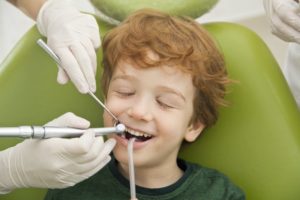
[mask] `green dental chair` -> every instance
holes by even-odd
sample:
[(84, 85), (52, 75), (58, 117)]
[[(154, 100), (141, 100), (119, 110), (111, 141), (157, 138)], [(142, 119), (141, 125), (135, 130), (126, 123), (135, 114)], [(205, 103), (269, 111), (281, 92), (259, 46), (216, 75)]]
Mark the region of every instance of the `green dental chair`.
[[(300, 114), (278, 65), (267, 47), (259, 37), (251, 31), (239, 25), (227, 23), (214, 23), (206, 25), (207, 30), (215, 37), (224, 53), (230, 77), (238, 82), (230, 86), (230, 92), (226, 98), (230, 103), (230, 107), (220, 109), (220, 117), (215, 126), (204, 131), (200, 137), (195, 143), (184, 146), (181, 151), (180, 156), (191, 161), (198, 162), (202, 165), (218, 169), (227, 175), (245, 191), (248, 200), (300, 200)], [(102, 125), (102, 111), (93, 99), (89, 96), (78, 93), (72, 84), (60, 85), (56, 82), (57, 69), (53, 60), (35, 43), (41, 37), (34, 26), (21, 40), (0, 67), (0, 126), (42, 125), (66, 112), (72, 112), (91, 121), (92, 127), (98, 127)], [(46, 189), (19, 189), (7, 195), (0, 196), (0, 200), (43, 199)], [(0, 138), (0, 151), (21, 141), (20, 139)], [(97, 76), (98, 84), (97, 96), (101, 97), (100, 82), (101, 67), (99, 67)], [(102, 35), (111, 27), (102, 22), (99, 22)], [(98, 59), (98, 67), (101, 61), (101, 55), (99, 50)]]

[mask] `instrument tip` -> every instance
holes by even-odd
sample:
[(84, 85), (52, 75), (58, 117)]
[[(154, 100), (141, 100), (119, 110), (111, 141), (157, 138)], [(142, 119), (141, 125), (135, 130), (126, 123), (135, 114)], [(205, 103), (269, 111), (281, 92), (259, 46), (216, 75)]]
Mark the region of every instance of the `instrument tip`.
[(124, 124), (119, 123), (119, 124), (116, 125), (117, 132), (124, 132), (126, 128)]

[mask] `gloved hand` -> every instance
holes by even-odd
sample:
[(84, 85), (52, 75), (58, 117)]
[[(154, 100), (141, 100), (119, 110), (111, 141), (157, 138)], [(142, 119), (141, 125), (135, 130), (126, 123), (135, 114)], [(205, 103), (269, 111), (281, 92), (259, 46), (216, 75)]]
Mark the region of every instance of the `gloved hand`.
[(61, 84), (68, 83), (69, 77), (78, 90), (82, 93), (87, 93), (89, 88), (92, 92), (96, 92), (96, 86), (95, 75), (97, 66), (95, 49), (99, 47), (101, 44), (98, 25), (94, 17), (90, 15), (82, 13), (70, 5), (69, 1), (63, 0), (48, 0), (41, 8), (37, 17), (37, 26), (40, 33), (47, 37), (47, 42), (49, 46), (61, 60), (61, 65), (58, 72), (57, 81)]
[[(79, 138), (67, 139), (61, 138), (41, 139), (27, 139), (15, 146), (0, 152), (0, 193), (5, 194), (16, 188), (30, 187), (45, 188), (62, 188), (71, 186), (93, 175), (109, 162), (110, 158), (109, 154), (115, 145), (116, 141), (111, 139), (103, 143), (103, 137), (95, 137), (93, 131), (89, 130)], [(78, 117), (71, 113), (67, 113), (45, 125), (48, 126), (64, 126), (85, 129), (89, 127), (89, 122), (82, 118)]]
[(271, 25), (271, 29), (273, 34), (274, 34), (280, 38), (288, 42), (295, 42), (300, 43), (300, 5), (294, 0), (264, 0), (264, 6)]

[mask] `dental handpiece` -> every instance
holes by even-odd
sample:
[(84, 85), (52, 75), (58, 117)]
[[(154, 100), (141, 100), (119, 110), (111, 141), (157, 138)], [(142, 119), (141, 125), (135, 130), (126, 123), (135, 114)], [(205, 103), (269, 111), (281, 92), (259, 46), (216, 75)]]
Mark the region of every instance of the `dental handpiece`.
[[(62, 127), (39, 126), (38, 126), (21, 126), (17, 127), (4, 127), (0, 128), (0, 137), (11, 137), (32, 138), (44, 139), (56, 137), (59, 138), (68, 138), (79, 137), (88, 129), (81, 129)], [(95, 128), (90, 128), (90, 130), (94, 131), (96, 136), (102, 136), (115, 133), (118, 134), (123, 133), (125, 130), (125, 126), (122, 124), (117, 124), (117, 125), (113, 127)]]

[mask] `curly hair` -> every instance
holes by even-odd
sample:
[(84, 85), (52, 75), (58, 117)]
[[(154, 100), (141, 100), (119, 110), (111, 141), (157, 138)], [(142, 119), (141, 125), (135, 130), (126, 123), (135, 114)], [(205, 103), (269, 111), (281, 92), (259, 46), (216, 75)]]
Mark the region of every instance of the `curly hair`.
[[(218, 117), (218, 107), (226, 105), (224, 98), (226, 91), (226, 86), (230, 81), (227, 75), (224, 59), (215, 42), (208, 32), (192, 19), (185, 17), (172, 16), (162, 12), (149, 9), (142, 9), (132, 14), (124, 21), (105, 35), (103, 43), (103, 65), (104, 69), (102, 77), (102, 84), (104, 95), (108, 94), (107, 93), (110, 81), (118, 62), (124, 59), (129, 60), (141, 68), (158, 67), (164, 65), (172, 66), (192, 76), (193, 85), (196, 89), (194, 101), (194, 112), (190, 123), (199, 121), (208, 127), (215, 123)], [(159, 59), (152, 59), (148, 56), (149, 50), (158, 55)]]

